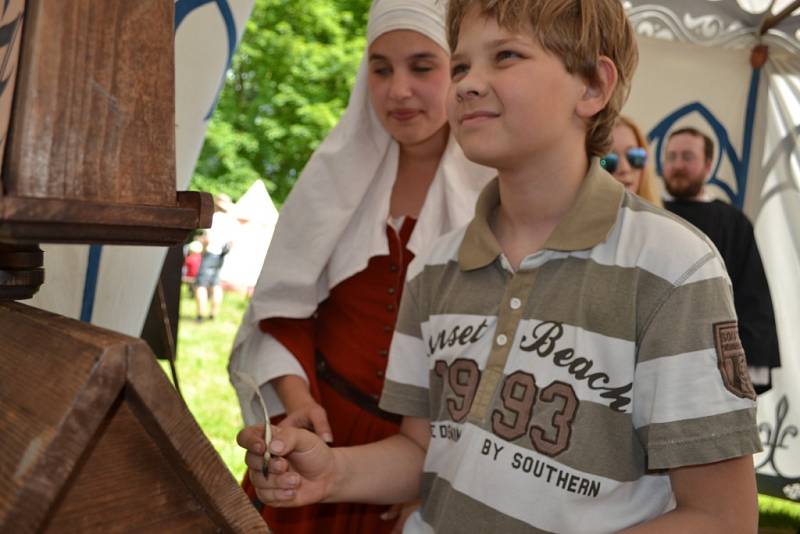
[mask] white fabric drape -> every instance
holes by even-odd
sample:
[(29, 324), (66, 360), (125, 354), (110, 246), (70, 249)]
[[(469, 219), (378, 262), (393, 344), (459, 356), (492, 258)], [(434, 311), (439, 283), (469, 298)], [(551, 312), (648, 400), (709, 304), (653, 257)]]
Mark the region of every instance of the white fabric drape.
[[(367, 58), (364, 54), (347, 108), (340, 121), (312, 156), (283, 207), (255, 292), (236, 337), (229, 367), (233, 384), (239, 394), (245, 421), (251, 423), (258, 412), (251, 410), (252, 393), (237, 381), (238, 373), (249, 374), (259, 386), (284, 373), (305, 376), (299, 365), (278, 342), (258, 330), (258, 321), (272, 317), (302, 318), (311, 316), (333, 287), (366, 267), (371, 257), (388, 253), (388, 243), (385, 236), (391, 192), (397, 172), (399, 148), (380, 123), (369, 102), (367, 86)], [(421, 253), (440, 235), (465, 223), (471, 218), (478, 193), (494, 172), (467, 161), (456, 141), (450, 138), (407, 247), (415, 254)], [(376, 0), (371, 8), (367, 31), (368, 45), (387, 31), (406, 29), (417, 31), (447, 50), (444, 24), (445, 2), (438, 0)], [(263, 392), (271, 413), (280, 413), (282, 409), (273, 391), (267, 387)]]

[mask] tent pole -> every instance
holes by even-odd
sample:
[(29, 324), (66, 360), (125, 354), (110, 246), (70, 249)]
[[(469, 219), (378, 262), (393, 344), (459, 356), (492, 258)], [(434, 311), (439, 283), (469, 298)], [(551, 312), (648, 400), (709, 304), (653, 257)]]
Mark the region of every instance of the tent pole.
[(800, 0), (796, 0), (788, 5), (777, 14), (772, 14), (768, 11), (765, 15), (759, 29), (759, 35), (763, 35), (772, 28), (776, 26), (791, 15), (793, 11), (800, 8)]

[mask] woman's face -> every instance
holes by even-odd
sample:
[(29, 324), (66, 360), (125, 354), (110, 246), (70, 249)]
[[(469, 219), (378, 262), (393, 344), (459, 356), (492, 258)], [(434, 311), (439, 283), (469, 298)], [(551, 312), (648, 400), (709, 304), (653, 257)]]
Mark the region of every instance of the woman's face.
[(619, 156), (617, 168), (613, 174), (616, 179), (625, 186), (626, 189), (634, 193), (638, 193), (641, 184), (643, 169), (638, 169), (631, 166), (626, 156), (628, 149), (640, 147), (633, 132), (628, 126), (619, 123), (612, 131), (613, 142), (611, 151)]
[(450, 81), (448, 54), (432, 40), (417, 32), (409, 30), (395, 30), (381, 35), (368, 48), (368, 85), (371, 104), (383, 126), (398, 143), (405, 146), (417, 145), (433, 137), (446, 123), (445, 101)]

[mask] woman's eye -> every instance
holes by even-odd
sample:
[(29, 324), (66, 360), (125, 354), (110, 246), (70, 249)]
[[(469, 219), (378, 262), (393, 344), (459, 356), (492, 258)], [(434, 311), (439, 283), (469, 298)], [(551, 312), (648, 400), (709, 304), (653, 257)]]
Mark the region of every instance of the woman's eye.
[(496, 61), (503, 61), (509, 59), (513, 59), (521, 57), (517, 52), (510, 50), (503, 50), (498, 52), (496, 56)]
[(413, 66), (412, 67), (412, 71), (416, 73), (425, 73), (430, 71), (434, 69), (431, 66), (427, 65), (415, 65)]
[(382, 77), (387, 76), (391, 73), (391, 69), (387, 67), (377, 67), (372, 70), (373, 73), (377, 75)]

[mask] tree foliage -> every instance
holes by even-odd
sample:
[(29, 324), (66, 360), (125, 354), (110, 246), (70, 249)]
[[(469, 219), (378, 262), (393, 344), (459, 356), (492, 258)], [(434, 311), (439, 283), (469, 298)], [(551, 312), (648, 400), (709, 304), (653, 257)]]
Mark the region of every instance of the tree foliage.
[(337, 121), (346, 106), (365, 41), (365, 29), (370, 0), (256, 0), (255, 6), (209, 127), (192, 182), (192, 188), (212, 192), (225, 192), (237, 199), (257, 179), (263, 179), (274, 201), (281, 205), (312, 152)]

